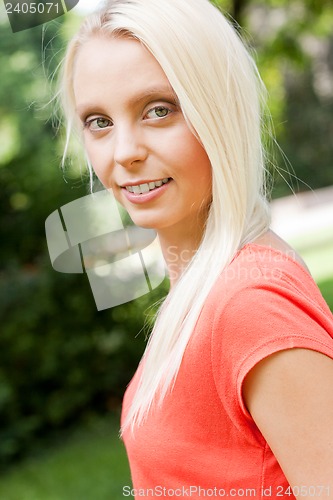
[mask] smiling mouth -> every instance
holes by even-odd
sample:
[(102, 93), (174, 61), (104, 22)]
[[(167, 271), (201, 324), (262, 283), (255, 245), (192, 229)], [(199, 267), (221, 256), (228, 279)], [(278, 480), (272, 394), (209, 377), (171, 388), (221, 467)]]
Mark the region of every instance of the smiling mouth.
[(172, 178), (164, 178), (164, 179), (152, 182), (142, 184), (138, 185), (129, 186), (125, 186), (126, 190), (132, 193), (137, 194), (144, 194), (149, 192), (160, 187), (165, 184), (166, 184), (172, 180)]

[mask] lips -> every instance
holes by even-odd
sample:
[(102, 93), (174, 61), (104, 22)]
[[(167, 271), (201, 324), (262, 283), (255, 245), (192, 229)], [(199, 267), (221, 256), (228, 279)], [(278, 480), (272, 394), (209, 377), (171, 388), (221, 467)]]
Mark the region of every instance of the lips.
[(147, 182), (148, 183), (143, 183), (135, 185), (127, 185), (123, 186), (128, 192), (136, 194), (144, 194), (154, 190), (161, 187), (163, 184), (167, 184), (171, 179), (172, 178), (165, 178), (160, 180)]

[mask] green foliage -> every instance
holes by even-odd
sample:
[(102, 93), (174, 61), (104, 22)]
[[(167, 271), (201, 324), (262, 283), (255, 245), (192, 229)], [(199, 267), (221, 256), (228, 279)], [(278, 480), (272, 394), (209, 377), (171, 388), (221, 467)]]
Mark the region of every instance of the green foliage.
[(274, 197), (291, 194), (291, 190), (301, 191), (318, 188), (333, 184), (333, 145), (329, 139), (333, 112), (333, 83), (332, 55), (333, 39), (332, 34), (333, 8), (330, 2), (306, 0), (303, 2), (282, 0), (256, 1), (249, 2), (245, 11), (245, 26), (252, 35), (252, 42), (256, 50), (259, 69), (269, 92), (269, 105), (275, 129), (275, 133), (280, 149), (275, 149), (275, 163), (272, 169), (275, 180)]
[(40, 262), (38, 271), (11, 271), (0, 283), (0, 293), (2, 324), (0, 346), (0, 464), (21, 455), (24, 450), (32, 445), (33, 439), (52, 429), (57, 429), (73, 423), (88, 412), (99, 412), (118, 408), (125, 389), (133, 374), (145, 345), (145, 336), (148, 332), (148, 326), (136, 337), (142, 327), (147, 321), (147, 310), (152, 300), (157, 299), (158, 291), (131, 303), (98, 313), (86, 277), (79, 275), (64, 275), (48, 271), (46, 264)]
[(272, 164), (268, 165), (274, 179), (273, 198), (287, 195), (294, 191), (304, 191), (310, 187), (314, 189), (333, 184), (333, 145), (330, 139), (333, 110), (333, 69), (332, 65), (333, 47), (332, 27), (333, 23), (333, 4), (328, 0), (212, 0), (222, 11), (230, 13), (240, 25), (240, 33), (253, 50), (262, 77), (269, 91), (269, 107), (274, 127), (273, 137), (277, 140), (279, 147), (268, 141), (270, 155)]

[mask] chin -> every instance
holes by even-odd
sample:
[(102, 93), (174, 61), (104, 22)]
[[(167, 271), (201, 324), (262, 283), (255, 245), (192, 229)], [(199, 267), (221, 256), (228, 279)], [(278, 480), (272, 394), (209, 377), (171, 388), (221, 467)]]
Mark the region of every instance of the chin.
[(129, 213), (130, 216), (134, 224), (139, 227), (146, 229), (156, 229), (158, 224), (155, 222), (147, 218), (141, 217), (136, 217)]

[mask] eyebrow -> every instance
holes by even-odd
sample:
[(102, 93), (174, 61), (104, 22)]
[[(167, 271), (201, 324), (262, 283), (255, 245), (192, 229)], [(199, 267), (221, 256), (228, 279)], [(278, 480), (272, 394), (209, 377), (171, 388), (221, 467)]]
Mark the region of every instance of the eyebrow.
[(159, 98), (164, 95), (164, 96), (167, 95), (168, 97), (172, 97), (172, 99), (178, 100), (176, 95), (172, 88), (168, 86), (169, 87), (155, 87), (148, 89), (141, 93), (139, 95), (129, 99), (128, 104), (131, 105), (136, 104), (140, 104), (140, 103), (148, 98), (155, 98), (153, 97)]
[[(178, 98), (172, 88), (168, 86), (164, 87), (153, 87), (149, 89), (145, 90), (137, 95), (132, 97), (127, 101), (126, 106), (130, 107), (134, 105), (138, 105), (149, 98), (161, 99), (166, 97), (173, 100), (179, 104)], [(88, 115), (91, 113), (98, 112), (103, 106), (97, 105), (83, 104), (75, 108), (79, 116)]]

